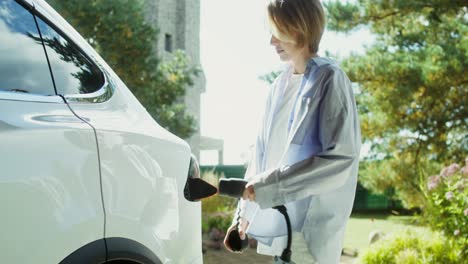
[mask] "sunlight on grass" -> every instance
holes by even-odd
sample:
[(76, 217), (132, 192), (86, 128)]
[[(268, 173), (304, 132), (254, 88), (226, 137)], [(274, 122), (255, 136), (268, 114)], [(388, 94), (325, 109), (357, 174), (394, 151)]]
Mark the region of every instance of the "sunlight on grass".
[(348, 223), (346, 233), (345, 235), (344, 248), (351, 249), (357, 249), (360, 254), (363, 250), (369, 246), (369, 234), (374, 231), (379, 231), (386, 234), (403, 229), (409, 226), (415, 226), (415, 222), (417, 218), (410, 216), (379, 215), (375, 214), (353, 214)]

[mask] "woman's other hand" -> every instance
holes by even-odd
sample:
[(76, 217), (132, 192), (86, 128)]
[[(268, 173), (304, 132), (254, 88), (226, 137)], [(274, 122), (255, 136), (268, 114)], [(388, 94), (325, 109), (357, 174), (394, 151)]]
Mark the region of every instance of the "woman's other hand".
[(229, 236), (231, 232), (236, 232), (236, 228), (239, 235), (239, 236), (241, 240), (245, 240), (246, 238), (246, 231), (248, 227), (249, 223), (245, 218), (241, 217), (238, 222), (239, 223), (231, 225), (228, 229), (227, 228), (226, 235), (223, 242), (226, 249), (231, 252), (236, 252), (232, 250), (232, 245), (230, 245)]

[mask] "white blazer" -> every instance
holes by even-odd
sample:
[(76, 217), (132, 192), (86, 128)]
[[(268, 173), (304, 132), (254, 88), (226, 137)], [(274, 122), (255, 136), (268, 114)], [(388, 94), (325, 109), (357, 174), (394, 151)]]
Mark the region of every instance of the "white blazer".
[[(284, 217), (271, 207), (279, 205), (286, 205), (293, 230), (302, 232), (311, 254), (318, 263), (325, 264), (339, 263), (346, 224), (352, 209), (356, 189), (361, 137), (356, 105), (350, 81), (344, 72), (331, 59), (316, 57), (310, 60), (306, 68), (295, 106), (291, 114), (289, 129), (288, 143), (277, 170), (265, 172), (265, 151), (277, 106), (281, 100), (286, 81), (293, 72), (292, 67), (287, 68), (275, 81), (267, 101), (262, 127), (257, 138), (254, 157), (244, 177), (255, 186), (256, 202), (241, 201), (233, 221), (235, 221), (241, 207), (240, 214), (248, 219), (250, 223), (247, 233), (266, 246), (272, 246), (274, 238), (278, 240), (287, 233)], [(295, 173), (285, 173), (289, 166), (306, 161), (306, 167)]]

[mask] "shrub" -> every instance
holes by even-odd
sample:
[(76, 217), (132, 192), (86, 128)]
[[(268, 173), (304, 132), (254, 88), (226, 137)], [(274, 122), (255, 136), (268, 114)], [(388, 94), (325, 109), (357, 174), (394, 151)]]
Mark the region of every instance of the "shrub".
[[(226, 231), (226, 229), (230, 226), (235, 209), (237, 204), (237, 200), (232, 198), (216, 195), (203, 200), (202, 201), (202, 228), (203, 232), (209, 232), (212, 228), (216, 228), (222, 231)], [(213, 172), (207, 172), (202, 175), (203, 179), (217, 187), (218, 184), (218, 180), (221, 176), (216, 174)]]
[(443, 263), (448, 264), (454, 263), (460, 264), (459, 251), (440, 233), (435, 233), (429, 230), (419, 229), (409, 229), (396, 233), (392, 234), (386, 237), (374, 244), (362, 254), (358, 263), (369, 264), (437, 264)]
[(213, 196), (202, 201), (202, 228), (204, 232), (208, 232), (213, 227), (218, 229), (224, 231), (230, 226), (236, 207), (237, 200), (231, 198), (219, 196)]
[(438, 175), (434, 175), (428, 178), (425, 193), (427, 200), (427, 204), (424, 210), (424, 220), (432, 229), (441, 231), (463, 249), (461, 253), (464, 258), (468, 257), (468, 187), (468, 157), (465, 165), (462, 169), (458, 164), (453, 164), (442, 169)]
[(232, 220), (232, 215), (230, 214), (216, 214), (218, 215), (213, 215), (207, 216), (207, 221), (206, 219), (207, 225), (205, 231), (205, 232), (209, 232), (211, 229), (215, 228), (219, 230), (220, 231), (224, 232), (231, 226)]

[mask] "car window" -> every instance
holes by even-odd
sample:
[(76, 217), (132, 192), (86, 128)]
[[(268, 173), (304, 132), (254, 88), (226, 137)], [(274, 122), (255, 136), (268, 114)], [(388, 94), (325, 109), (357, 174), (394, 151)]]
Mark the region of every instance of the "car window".
[(97, 66), (88, 59), (74, 43), (65, 38), (41, 19), (37, 18), (38, 24), (51, 66), (55, 83), (58, 93), (63, 95), (84, 94), (92, 93), (103, 87), (104, 83), (104, 78), (103, 74)]
[(0, 0), (0, 91), (5, 91), (44, 95), (55, 95), (53, 84), (41, 40), (32, 14), (22, 6), (11, 0)]

